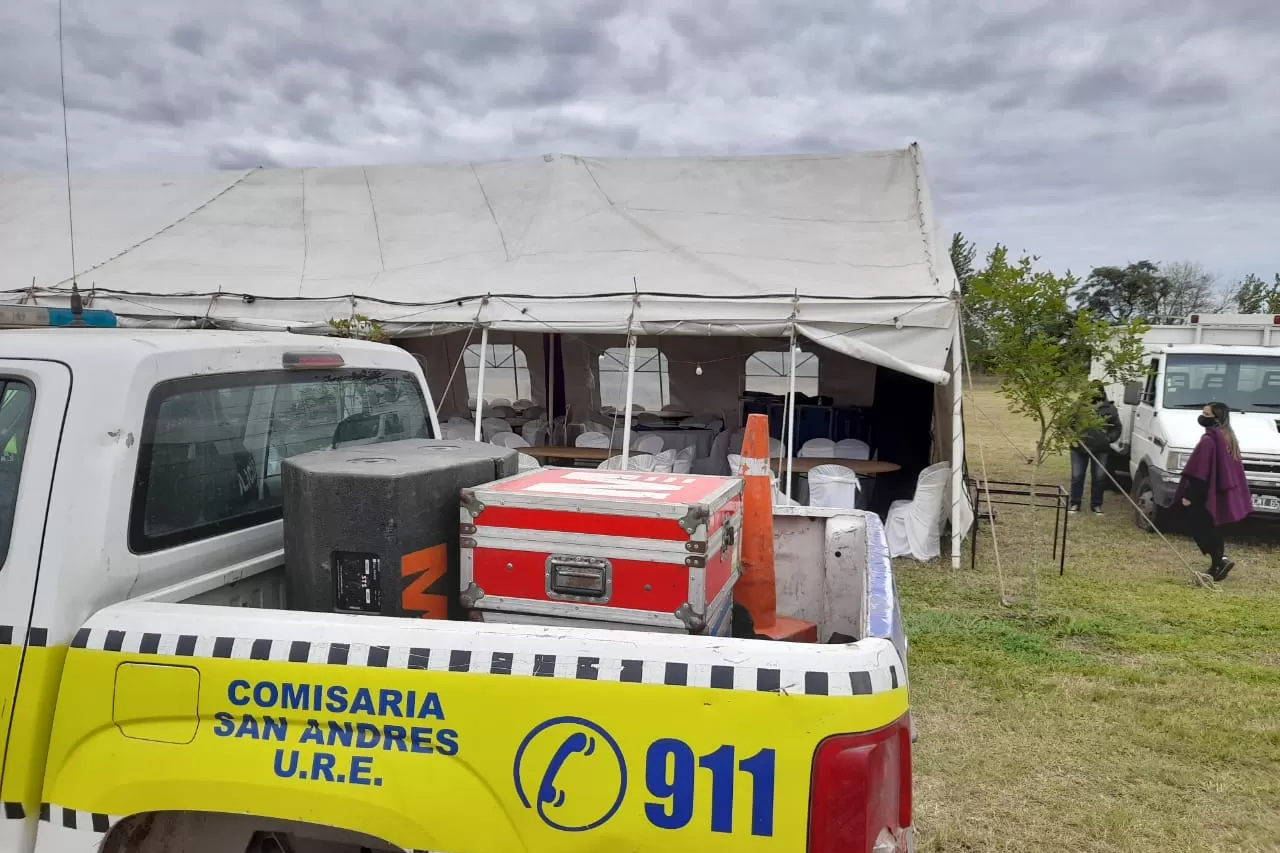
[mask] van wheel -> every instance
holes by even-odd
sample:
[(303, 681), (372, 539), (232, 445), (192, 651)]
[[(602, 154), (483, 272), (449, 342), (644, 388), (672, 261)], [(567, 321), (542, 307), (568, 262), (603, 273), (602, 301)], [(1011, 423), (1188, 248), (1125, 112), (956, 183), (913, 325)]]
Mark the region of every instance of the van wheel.
[(1144, 471), (1140, 473), (1134, 482), (1131, 495), (1136, 506), (1134, 513), (1134, 524), (1140, 530), (1150, 533), (1155, 532), (1160, 520), (1160, 508), (1156, 503), (1154, 491), (1151, 485), (1149, 473)]

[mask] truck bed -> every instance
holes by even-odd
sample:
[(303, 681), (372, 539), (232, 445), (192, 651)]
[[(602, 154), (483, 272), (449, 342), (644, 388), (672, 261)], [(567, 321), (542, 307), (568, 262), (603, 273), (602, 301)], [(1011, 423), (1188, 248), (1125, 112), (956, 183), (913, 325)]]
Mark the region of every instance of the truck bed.
[[(780, 611), (821, 623), (836, 642), (819, 645), (636, 632), (281, 611), (283, 582), (279, 558), (226, 569), (100, 610), (79, 630), (67, 655), (63, 684), (76, 684), (81, 704), (59, 704), (49, 751), (48, 802), (71, 802), (102, 815), (215, 811), (337, 827), (417, 850), (701, 851), (802, 849), (810, 826), (809, 794), (820, 744), (835, 736), (880, 732), (896, 750), (909, 750), (905, 665), (899, 616), (882, 528), (875, 516), (792, 507), (776, 516)], [(902, 807), (909, 822), (909, 774)]]

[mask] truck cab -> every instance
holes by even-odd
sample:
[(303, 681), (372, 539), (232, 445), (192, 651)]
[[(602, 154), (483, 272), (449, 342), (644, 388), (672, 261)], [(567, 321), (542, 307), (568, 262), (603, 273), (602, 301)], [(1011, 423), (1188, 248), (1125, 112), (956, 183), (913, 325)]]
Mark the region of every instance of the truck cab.
[(1119, 411), (1124, 432), (1115, 444), (1112, 465), (1130, 476), (1133, 496), (1141, 512), (1134, 515), (1138, 527), (1149, 530), (1148, 521), (1170, 506), (1184, 466), (1203, 432), (1196, 420), (1205, 404), (1219, 401), (1230, 407), (1232, 427), (1238, 439), (1256, 516), (1264, 518), (1280, 518), (1280, 317), (1225, 316), (1216, 318), (1194, 314), (1185, 325), (1154, 327), (1146, 334), (1145, 378), (1124, 387)]
[(286, 597), (281, 462), (299, 454), (440, 434), (422, 369), (410, 354), (394, 346), (287, 334), (77, 328), (4, 332), (0, 341), (0, 850), (29, 853), (95, 850), (113, 853), (360, 853), (364, 851), (449, 850), (455, 853), (772, 850), (899, 852), (911, 849), (911, 729), (907, 703), (906, 641), (882, 528), (874, 515), (781, 507), (774, 520), (780, 609), (821, 626), (823, 644), (294, 611)]

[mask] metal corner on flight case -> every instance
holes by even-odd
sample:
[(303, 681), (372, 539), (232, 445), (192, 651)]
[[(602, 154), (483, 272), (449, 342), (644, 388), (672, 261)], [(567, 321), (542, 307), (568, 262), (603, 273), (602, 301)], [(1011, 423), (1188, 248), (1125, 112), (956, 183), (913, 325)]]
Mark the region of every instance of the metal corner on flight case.
[(679, 519), (678, 524), (687, 534), (691, 535), (701, 526), (708, 525), (710, 520), (710, 509), (704, 504), (691, 504), (684, 516)]
[(485, 596), (484, 592), (476, 583), (472, 582), (463, 590), (459, 593), (459, 601), (463, 607), (472, 608)]
[(704, 615), (696, 613), (687, 601), (676, 609), (673, 615), (683, 623), (688, 631), (693, 634), (698, 634), (705, 630), (706, 626), (706, 620)]

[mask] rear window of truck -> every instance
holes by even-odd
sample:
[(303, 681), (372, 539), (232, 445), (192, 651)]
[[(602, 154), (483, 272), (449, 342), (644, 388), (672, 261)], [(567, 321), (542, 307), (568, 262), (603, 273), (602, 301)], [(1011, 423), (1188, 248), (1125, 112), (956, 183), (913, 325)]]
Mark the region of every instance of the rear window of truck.
[(129, 541), (133, 553), (150, 553), (279, 519), (282, 514), (280, 481), (282, 460), (314, 450), (433, 436), (424, 397), (416, 378), (411, 373), (368, 369), (344, 369), (212, 375), (163, 382), (153, 389), (147, 406), (130, 514)]
[(33, 389), (26, 382), (0, 377), (0, 568), (6, 562), (17, 505), (19, 485), (23, 459), (29, 431), (34, 399)]

